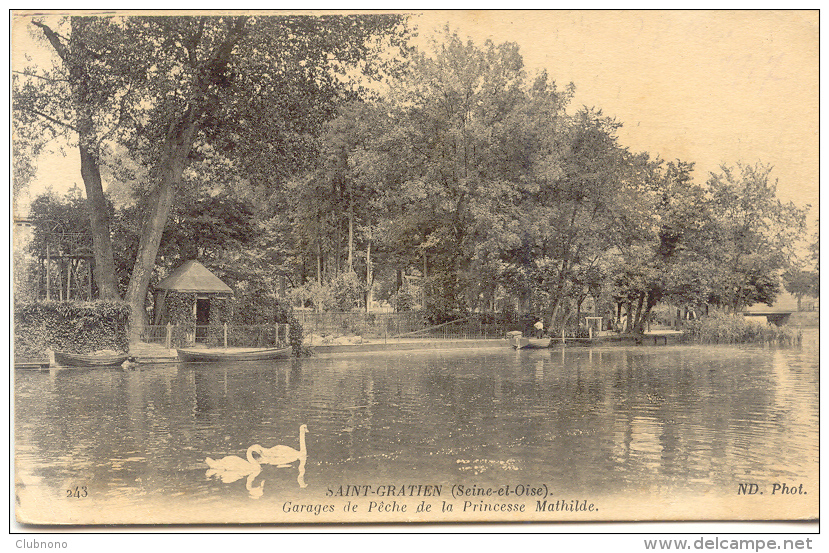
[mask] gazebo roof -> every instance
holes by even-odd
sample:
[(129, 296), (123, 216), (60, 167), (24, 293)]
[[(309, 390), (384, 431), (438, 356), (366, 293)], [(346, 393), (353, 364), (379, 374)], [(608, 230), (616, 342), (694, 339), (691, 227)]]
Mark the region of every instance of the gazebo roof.
[(158, 284), (156, 288), (171, 291), (212, 293), (233, 294), (233, 290), (200, 263), (194, 260), (191, 260), (186, 262)]

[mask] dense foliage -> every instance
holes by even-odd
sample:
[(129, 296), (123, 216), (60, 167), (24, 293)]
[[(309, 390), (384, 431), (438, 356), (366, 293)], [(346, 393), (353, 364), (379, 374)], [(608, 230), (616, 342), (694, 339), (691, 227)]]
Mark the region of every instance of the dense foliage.
[[(404, 16), (177, 17), (72, 18), (56, 24), (35, 19), (33, 24), (58, 54), (60, 65), (15, 74), (15, 119), (72, 138), (89, 157), (84, 182), (92, 210), (106, 216), (87, 224), (96, 243), (111, 242), (115, 288), (132, 305), (133, 332), (143, 323), (148, 288), (188, 258), (197, 258), (238, 292), (232, 322), (251, 325), (293, 321), (284, 302), (323, 311), (369, 310), (372, 300), (385, 300), (396, 310), (421, 309), (433, 325), (459, 318), (475, 310), (543, 316), (548, 329), (577, 331), (585, 301), (620, 324), (623, 312), (627, 331), (641, 333), (660, 301), (695, 311), (707, 304), (734, 313), (755, 302), (774, 303), (782, 281), (796, 295), (817, 294), (817, 235), (812, 250), (815, 269), (799, 269), (795, 251), (805, 229), (805, 211), (779, 201), (770, 168), (762, 163), (726, 165), (699, 183), (690, 160), (666, 161), (628, 150), (617, 138), (621, 123), (594, 108), (570, 109), (574, 85), (559, 86), (548, 74), (527, 75), (518, 45), (467, 42), (448, 30), (426, 50), (409, 49)], [(79, 201), (71, 198), (62, 219), (82, 227)], [(119, 207), (95, 196), (103, 173)], [(64, 209), (52, 199), (35, 204), (43, 213)], [(36, 152), (40, 142), (25, 132), (22, 145)], [(30, 173), (25, 155), (18, 172)]]
[(128, 323), (129, 309), (126, 304), (119, 302), (76, 302), (39, 301), (35, 302), (17, 302), (14, 307), (14, 318), (15, 332), (14, 353), (17, 358), (27, 359), (47, 356), (47, 350), (54, 350), (72, 353), (88, 353), (100, 350), (127, 351), (129, 346), (128, 337)]
[[(376, 76), (381, 69), (395, 64), (375, 58), (381, 46), (401, 47), (399, 37), (405, 33), (403, 17), (391, 14), (343, 16), (109, 16), (31, 17), (32, 27), (56, 55), (55, 66), (31, 67), (14, 73), (14, 109), (17, 120), (79, 145), (101, 298), (118, 297), (109, 222), (103, 196), (102, 166), (109, 165), (117, 179), (132, 180), (139, 211), (139, 240), (124, 299), (131, 305), (131, 338), (140, 336), (148, 294), (164, 230), (177, 195), (202, 173), (208, 180), (228, 186), (253, 178), (254, 187), (279, 188), (287, 176), (305, 168), (316, 155), (321, 127), (343, 99), (353, 99), (365, 92), (353, 75)], [(123, 151), (129, 162), (122, 163), (114, 153)]]
[(780, 288), (780, 274), (791, 264), (805, 224), (805, 211), (777, 199), (771, 168), (763, 164), (724, 166), (701, 184), (694, 181), (694, 163), (679, 160), (668, 162), (628, 151), (616, 138), (620, 123), (591, 108), (567, 113), (573, 85), (561, 88), (544, 73), (528, 79), (516, 44), (485, 44), (480, 48), (448, 32), (432, 51), (416, 52), (381, 101), (350, 106), (327, 126), (318, 167), (292, 181), (295, 248), (305, 282), (296, 297), (318, 309), (344, 309), (332, 300), (343, 273), (356, 274), (370, 291), (378, 274), (397, 281), (378, 287), (396, 310), (411, 307), (401, 299), (404, 278), (417, 279), (419, 304), (435, 325), (475, 310), (488, 311), (511, 309), (543, 315), (552, 329), (578, 328), (583, 302), (590, 296), (603, 315), (625, 314), (626, 331), (641, 333), (659, 301), (695, 310), (709, 304), (735, 313), (756, 302), (773, 303)]
[(743, 316), (716, 311), (703, 318), (686, 322), (685, 327), (687, 340), (695, 342), (724, 344), (737, 343), (766, 343), (791, 345), (800, 343), (802, 335), (799, 329), (771, 325), (755, 321), (748, 320)]

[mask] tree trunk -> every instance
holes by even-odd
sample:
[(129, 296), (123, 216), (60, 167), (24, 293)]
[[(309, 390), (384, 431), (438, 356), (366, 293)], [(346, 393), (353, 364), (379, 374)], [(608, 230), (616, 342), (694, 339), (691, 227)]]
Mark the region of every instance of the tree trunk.
[(99, 293), (99, 298), (103, 300), (113, 300), (120, 299), (115, 274), (115, 266), (111, 241), (109, 217), (103, 192), (99, 163), (99, 152), (90, 102), (89, 77), (82, 57), (75, 54), (80, 50), (86, 28), (86, 22), (83, 18), (71, 17), (71, 31), (68, 49), (61, 41), (60, 36), (49, 27), (39, 22), (34, 22), (42, 31), (70, 73), (70, 88), (78, 135), (81, 165), (81, 172), (87, 198), (87, 205), (93, 239), (93, 253), (95, 260), (95, 278)]
[(642, 327), (642, 315), (644, 302), (646, 294), (645, 292), (641, 292), (638, 299), (636, 312), (635, 316), (633, 320), (632, 330), (634, 333), (638, 333), (639, 328)]
[(116, 277), (114, 259), (110, 231), (110, 224), (106, 202), (103, 191), (99, 164), (96, 156), (83, 145), (85, 141), (81, 139), (80, 153), (81, 163), (81, 172), (86, 192), (88, 210), (93, 240), (93, 252), (95, 260), (95, 270), (94, 275), (98, 291), (98, 297), (102, 300), (116, 300), (120, 299)]
[(348, 197), (348, 239), (347, 268), (349, 273), (353, 272), (353, 260), (354, 238), (353, 228), (354, 218), (353, 202), (351, 190), (349, 186)]
[(131, 276), (126, 296), (126, 300), (130, 307), (130, 343), (136, 343), (140, 341), (145, 321), (145, 305), (149, 284), (155, 264), (157, 252), (172, 202), (174, 183), (165, 175), (150, 199), (150, 214), (145, 222), (140, 238), (138, 252)]
[(150, 198), (150, 213), (144, 224), (140, 239), (137, 257), (131, 276), (126, 298), (130, 308), (130, 343), (138, 343), (143, 332), (145, 316), (145, 305), (148, 289), (161, 239), (169, 214), (174, 194), (180, 183), (183, 170), (193, 142), (197, 125), (193, 108), (188, 108), (181, 120), (171, 126), (166, 137), (161, 162), (160, 181)]
[[(333, 268), (333, 273), (328, 275), (331, 277), (335, 277), (339, 275), (341, 266), (341, 249), (342, 251), (341, 239), (342, 231), (341, 226), (342, 226), (339, 220), (335, 231), (335, 244)], [(328, 267), (331, 267), (332, 263), (329, 263)]]
[(367, 242), (366, 253), (366, 289), (365, 304), (366, 312), (369, 312), (372, 298), (373, 279), (371, 261), (371, 231), (369, 231), (369, 238)]
[(317, 284), (320, 285), (322, 284), (322, 256), (320, 244), (319, 240), (317, 241), (316, 264), (316, 270)]
[[(551, 317), (550, 324), (551, 326), (555, 325), (557, 312), (562, 302), (562, 297), (565, 285), (570, 268), (569, 255), (569, 246), (565, 254), (565, 258), (562, 262), (555, 287), (551, 292), (551, 296), (553, 299), (553, 304), (551, 308)], [(564, 322), (563, 320), (562, 320), (562, 327)]]
[[(657, 302), (656, 295), (650, 290), (647, 295), (647, 300), (644, 311), (638, 317), (637, 325), (634, 329), (634, 333), (640, 335), (640, 336), (644, 334), (646, 322)], [(640, 307), (641, 309), (641, 302)]]
[(632, 301), (629, 299), (625, 305), (626, 312), (626, 316), (624, 328), (624, 333), (630, 333), (632, 328)]
[(586, 297), (586, 295), (582, 295), (577, 298), (576, 315), (576, 325), (579, 326), (581, 322), (581, 309), (583, 302)]

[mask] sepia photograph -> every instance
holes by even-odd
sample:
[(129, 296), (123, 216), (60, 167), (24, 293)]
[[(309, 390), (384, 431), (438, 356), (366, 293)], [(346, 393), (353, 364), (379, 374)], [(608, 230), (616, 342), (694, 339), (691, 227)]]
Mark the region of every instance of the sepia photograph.
[(394, 525), (472, 527), (470, 523), (817, 522), (819, 511), (819, 10), (23, 11), (10, 13), (11, 271), (12, 517), (24, 529), (173, 525)]

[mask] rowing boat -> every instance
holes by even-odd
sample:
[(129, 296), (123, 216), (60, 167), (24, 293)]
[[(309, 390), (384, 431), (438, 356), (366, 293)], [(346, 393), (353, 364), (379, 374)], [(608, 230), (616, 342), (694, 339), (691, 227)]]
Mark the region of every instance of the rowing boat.
[(521, 331), (511, 331), (507, 333), (507, 340), (511, 346), (515, 349), (521, 349), (529, 345), (530, 339), (523, 336)]
[(130, 357), (129, 353), (102, 353), (80, 354), (56, 351), (54, 353), (55, 364), (59, 366), (68, 367), (100, 367), (104, 368), (111, 367), (121, 367)]
[(190, 362), (219, 362), (242, 361), (250, 361), (280, 359), (286, 359), (291, 356), (292, 346), (282, 348), (244, 349), (187, 349), (181, 348), (177, 350), (178, 357), (181, 361)]

